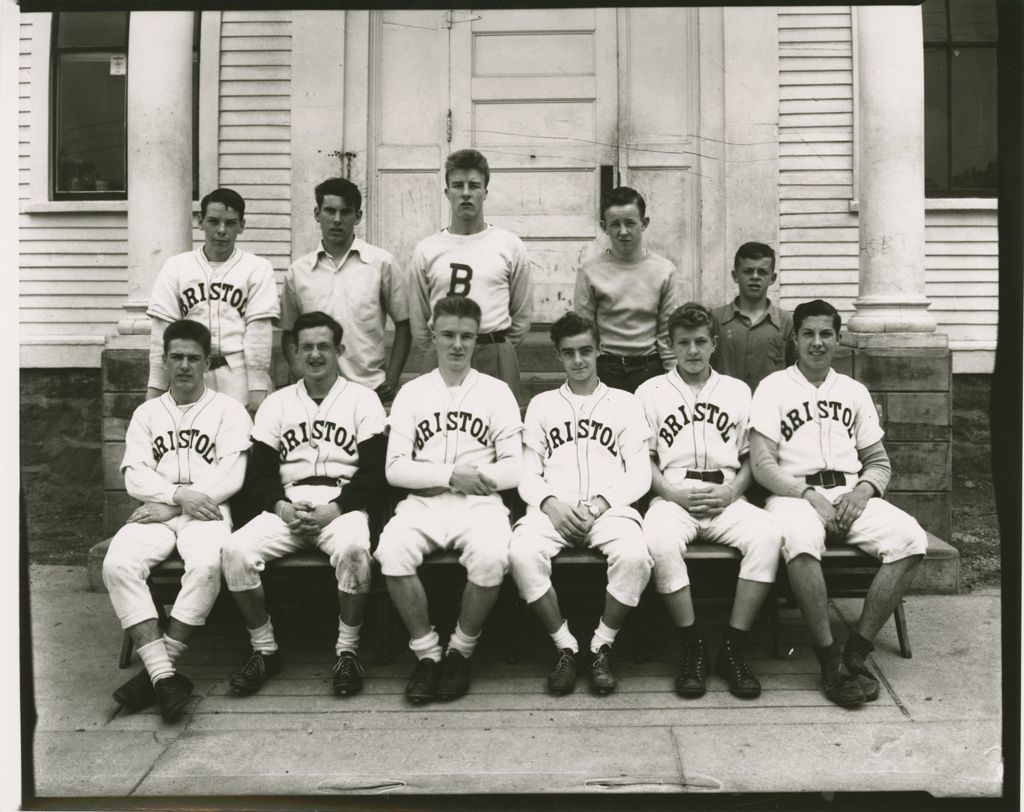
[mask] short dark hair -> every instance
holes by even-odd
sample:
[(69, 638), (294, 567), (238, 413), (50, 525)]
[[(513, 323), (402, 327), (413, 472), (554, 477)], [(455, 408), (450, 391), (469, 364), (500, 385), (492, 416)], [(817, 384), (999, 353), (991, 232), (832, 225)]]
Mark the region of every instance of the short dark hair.
[(212, 203), (221, 203), (227, 207), (235, 209), (238, 213), (240, 218), (244, 218), (245, 212), (245, 202), (241, 195), (233, 189), (227, 188), (217, 188), (202, 198), (200, 204), (200, 219), (205, 218), (208, 206)]
[(483, 174), (485, 188), (489, 185), (490, 171), (488, 161), (484, 155), (475, 149), (463, 149), (450, 153), (445, 162), (445, 183), (447, 188), (450, 172), (457, 169), (466, 170), (478, 170)]
[(641, 194), (633, 188), (624, 186), (620, 186), (612, 190), (603, 196), (601, 200), (600, 218), (603, 222), (606, 210), (612, 206), (620, 206), (636, 204), (641, 218), (646, 217), (646, 204), (645, 200)]
[(550, 337), (556, 349), (558, 349), (561, 341), (566, 338), (589, 332), (594, 340), (595, 346), (599, 344), (599, 333), (597, 325), (591, 320), (573, 311), (568, 311), (552, 324), (550, 330)]
[(696, 302), (691, 301), (680, 306), (669, 316), (668, 327), (670, 339), (674, 341), (674, 330), (679, 329), (693, 329), (704, 326), (708, 327), (710, 336), (714, 339), (718, 334), (718, 325), (708, 308)]
[(205, 358), (209, 358), (211, 354), (211, 335), (209, 329), (200, 322), (188, 319), (183, 319), (171, 323), (166, 328), (163, 335), (163, 347), (165, 357), (169, 351), (170, 342), (177, 339), (194, 341), (201, 345)]
[(315, 187), (314, 193), (317, 207), (321, 207), (325, 196), (330, 195), (341, 197), (342, 201), (358, 211), (361, 209), (362, 199), (362, 194), (356, 185), (347, 179), (339, 177), (332, 177), (323, 181)]
[(767, 257), (771, 259), (771, 267), (774, 272), (776, 261), (776, 255), (774, 249), (770, 246), (766, 244), (758, 242), (746, 242), (738, 248), (734, 257), (733, 269), (737, 267), (741, 259), (748, 259), (755, 260)]
[(838, 337), (842, 323), (841, 316), (833, 305), (821, 299), (800, 303), (793, 312), (794, 333), (798, 332), (803, 321), (810, 317), (817, 316), (831, 316), (834, 329)]
[(319, 327), (328, 327), (331, 331), (335, 347), (341, 344), (343, 336), (343, 329), (339, 323), (328, 314), (321, 311), (311, 311), (301, 314), (295, 321), (291, 330), (293, 343), (297, 346), (299, 334), (301, 330)]
[(450, 294), (437, 300), (433, 306), (432, 323), (436, 323), (437, 319), (442, 316), (451, 316), (474, 319), (479, 327), (482, 315), (479, 305), (471, 298), (464, 296)]

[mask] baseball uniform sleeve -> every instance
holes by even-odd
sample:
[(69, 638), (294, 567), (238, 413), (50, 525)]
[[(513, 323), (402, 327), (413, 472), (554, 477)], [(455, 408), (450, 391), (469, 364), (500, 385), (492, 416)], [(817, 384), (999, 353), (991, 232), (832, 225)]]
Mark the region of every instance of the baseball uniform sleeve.
[(387, 440), (381, 432), (357, 443), (358, 455), (358, 468), (348, 483), (343, 486), (342, 493), (334, 500), (342, 514), (356, 510), (365, 510), (372, 515), (378, 515), (384, 502), (386, 491), (385, 461), (387, 448)]
[(649, 442), (653, 433), (650, 426), (642, 402), (635, 396), (621, 399), (622, 403), (620, 407), (624, 418), (624, 425), (619, 438), (619, 447), (624, 459), (642, 452), (646, 463), (649, 449)]
[(249, 389), (255, 391), (268, 391), (272, 389), (269, 371), (272, 354), (272, 325), (271, 318), (267, 317), (248, 321), (243, 336), (243, 354)]
[(409, 287), (409, 313), (414, 345), (423, 348), (429, 347), (430, 342), (430, 334), (428, 325), (431, 311), (429, 282), (426, 271), (426, 258), (418, 245), (413, 254), (409, 271), (408, 283)]
[(738, 384), (736, 387), (737, 393), (733, 401), (729, 404), (732, 412), (736, 418), (736, 440), (737, 456), (741, 458), (749, 453), (749, 435), (751, 402), (752, 398), (749, 387), (743, 382), (736, 379)]
[(151, 447), (152, 431), (148, 415), (137, 409), (129, 424), (125, 438), (125, 454), (121, 467), (125, 482), (126, 490), (130, 496), (144, 502), (148, 501), (173, 504), (173, 494), (177, 486), (167, 481), (157, 473)]
[(356, 439), (358, 444), (376, 435), (381, 435), (385, 432), (387, 424), (387, 417), (380, 400), (375, 391), (366, 389), (357, 404), (355, 413), (356, 431)]
[(876, 408), (867, 389), (858, 383), (856, 402), (856, 414), (854, 419), (855, 429), (855, 443), (858, 450), (865, 448), (880, 441), (884, 435)]
[(222, 503), (241, 489), (244, 479), (246, 469), (247, 457), (244, 452), (237, 452), (225, 456), (221, 456), (215, 464), (189, 487), (204, 494), (218, 504)]
[(658, 424), (657, 408), (655, 404), (656, 396), (656, 381), (646, 381), (637, 388), (636, 396), (640, 403), (643, 411), (648, 430), (648, 450), (650, 455), (656, 454), (657, 450), (658, 436), (657, 432)]
[(777, 441), (769, 438), (754, 427), (754, 431), (750, 433), (750, 457), (751, 471), (755, 479), (773, 494), (796, 498), (800, 498), (808, 486), (805, 481), (785, 472), (778, 464)]
[(291, 331), (295, 321), (302, 312), (301, 307), (295, 286), (295, 263), (293, 263), (286, 272), (281, 292), (279, 328), (284, 331)]
[(507, 332), (507, 340), (516, 346), (522, 341), (530, 328), (532, 315), (532, 272), (530, 259), (521, 240), (517, 239), (515, 248), (514, 257), (509, 279), (510, 312), (511, 324)]
[(524, 445), (522, 452), (523, 458), (523, 473), (518, 487), (518, 491), (525, 504), (539, 508), (543, 501), (548, 497), (554, 495), (552, 489), (543, 477), (544, 464), (541, 456), (534, 448)]
[(602, 493), (598, 494), (606, 500), (610, 507), (625, 506), (630, 505), (639, 499), (650, 490), (652, 481), (651, 460), (649, 452), (646, 446), (642, 446), (627, 457), (624, 451), (624, 474), (619, 488), (613, 493)]
[(387, 480), (391, 485), (412, 490), (422, 490), (430, 488), (448, 488), (455, 465), (444, 463), (436, 463), (414, 459), (415, 417), (412, 407), (411, 398), (415, 396), (415, 391), (411, 396), (409, 388), (402, 388), (398, 393), (393, 403), (388, 422), (390, 429), (387, 446), (386, 475)]
[(280, 458), (277, 449), (259, 441), (254, 441), (252, 448), (243, 487), (252, 505), (257, 512), (262, 511), (273, 512), (277, 501), (287, 499), (280, 476)]
[(381, 262), (381, 292), (384, 308), (394, 322), (408, 321), (410, 316), (408, 281), (407, 275), (390, 253), (384, 251), (384, 256)]
[(750, 410), (748, 424), (750, 429), (755, 430), (777, 445), (781, 436), (781, 430), (779, 420), (779, 405), (772, 386), (771, 375), (760, 383), (753, 395)]
[(245, 317), (247, 325), (254, 321), (264, 319), (277, 319), (280, 313), (278, 295), (273, 268), (269, 261), (259, 257), (258, 262), (251, 276)]
[(493, 401), (494, 405), (491, 418), (491, 427), (495, 449), (496, 461), (488, 465), (481, 466), (480, 471), (487, 474), (496, 484), (497, 490), (507, 490), (517, 486), (522, 476), (522, 438), (523, 426), (517, 401), (505, 382), (494, 381), (499, 388)]
[(182, 318), (181, 308), (179, 303), (177, 286), (175, 282), (172, 264), (174, 257), (169, 257), (164, 263), (155, 281), (147, 314), (151, 317), (159, 318), (167, 322), (172, 322)]
[(257, 410), (251, 436), (253, 442), (260, 442), (270, 447), (276, 452), (280, 450), (282, 398), (288, 396), (283, 389), (280, 394), (276, 393), (265, 400)]
[(169, 388), (168, 377), (163, 357), (163, 338), (168, 322), (158, 317), (151, 317), (150, 345), (149, 358), (149, 376), (147, 386), (153, 388), (165, 391)]

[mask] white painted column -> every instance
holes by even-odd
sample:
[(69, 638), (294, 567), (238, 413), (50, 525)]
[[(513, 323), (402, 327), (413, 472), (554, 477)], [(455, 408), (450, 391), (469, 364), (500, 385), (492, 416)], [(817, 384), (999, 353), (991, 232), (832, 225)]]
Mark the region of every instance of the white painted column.
[(194, 12), (160, 12), (132, 12), (130, 24), (127, 97), (128, 251), (128, 295), (117, 331), (123, 335), (148, 334), (149, 321), (145, 314), (154, 281), (165, 258), (192, 248), (192, 51)]
[(925, 294), (924, 267), (925, 216), (924, 209), (924, 89), (921, 8), (917, 6), (864, 6), (857, 8), (858, 132), (858, 186), (860, 234), (859, 295), (848, 327), (851, 332), (881, 333), (898, 332), (934, 332), (937, 322), (927, 311), (929, 304)]

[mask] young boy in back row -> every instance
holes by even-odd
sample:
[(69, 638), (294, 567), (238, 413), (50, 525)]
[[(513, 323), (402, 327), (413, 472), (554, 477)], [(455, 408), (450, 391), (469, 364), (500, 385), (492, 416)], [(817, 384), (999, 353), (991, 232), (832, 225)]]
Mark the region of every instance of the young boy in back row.
[(643, 247), (643, 234), (649, 223), (644, 198), (632, 188), (619, 186), (602, 199), (600, 226), (610, 239), (610, 248), (577, 270), (574, 295), (573, 310), (596, 324), (601, 337), (601, 353), (597, 360), (597, 377), (609, 386), (632, 392), (645, 381), (674, 367), (675, 359), (669, 347), (668, 318), (678, 305), (678, 279), (674, 263)]

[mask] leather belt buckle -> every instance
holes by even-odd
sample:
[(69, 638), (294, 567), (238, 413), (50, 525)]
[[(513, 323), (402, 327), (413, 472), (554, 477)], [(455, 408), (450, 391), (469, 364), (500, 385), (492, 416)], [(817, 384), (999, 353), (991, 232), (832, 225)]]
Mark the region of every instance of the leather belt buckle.
[(724, 483), (724, 473), (720, 470), (695, 470), (689, 469), (686, 473), (685, 478), (720, 484)]

